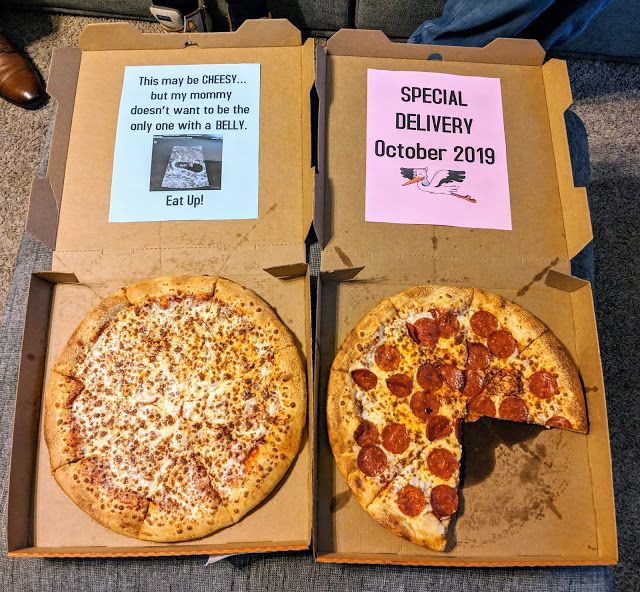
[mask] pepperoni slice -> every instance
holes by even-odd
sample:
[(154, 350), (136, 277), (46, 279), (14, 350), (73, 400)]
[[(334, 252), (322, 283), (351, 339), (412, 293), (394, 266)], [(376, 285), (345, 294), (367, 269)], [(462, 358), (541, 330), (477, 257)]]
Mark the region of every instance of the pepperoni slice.
[(465, 373), (465, 385), (463, 391), (462, 391), (465, 396), (470, 398), (481, 394), (484, 389), (484, 380), (481, 374), (477, 371), (473, 369), (467, 369)]
[(411, 409), (415, 416), (424, 421), (426, 421), (431, 416), (437, 413), (440, 407), (439, 399), (437, 395), (424, 391), (418, 391), (412, 395), (410, 402)]
[(401, 512), (406, 515), (412, 517), (418, 516), (423, 511), (426, 506), (426, 499), (422, 490), (412, 485), (405, 485), (398, 493), (397, 500), (397, 504)]
[(458, 496), (455, 489), (445, 484), (441, 484), (433, 488), (431, 492), (430, 499), (432, 511), (435, 516), (440, 519), (453, 515), (457, 511), (458, 505)]
[(376, 363), (383, 371), (393, 371), (400, 365), (401, 357), (400, 353), (396, 347), (392, 345), (383, 344), (376, 349), (374, 357)]
[(489, 367), (491, 359), (491, 353), (487, 347), (480, 343), (474, 342), (468, 344), (468, 350), (467, 367), (480, 370), (485, 370)]
[(448, 418), (441, 415), (435, 415), (429, 419), (426, 428), (426, 433), (428, 440), (433, 441), (445, 437), (453, 431), (453, 428)]
[(379, 433), (377, 427), (371, 422), (367, 420), (362, 420), (354, 433), (354, 438), (357, 444), (362, 447), (369, 444), (377, 444), (379, 440)]
[(398, 373), (387, 378), (386, 383), (388, 388), (395, 396), (403, 398), (409, 396), (413, 389), (413, 382), (411, 378), (405, 374)]
[(521, 382), (520, 377), (513, 372), (504, 369), (497, 372), (487, 386), (487, 391), (489, 395), (506, 396), (517, 396), (521, 391)]
[(424, 317), (417, 320), (413, 325), (416, 335), (418, 345), (429, 347), (434, 347), (437, 343), (439, 336), (439, 330), (437, 320), (430, 318)]
[(452, 364), (445, 364), (440, 366), (438, 370), (440, 375), (446, 383), (451, 389), (461, 391), (464, 385), (464, 376), (463, 372)]
[(540, 398), (545, 399), (551, 398), (558, 390), (558, 386), (556, 378), (550, 373), (544, 370), (540, 370), (531, 375), (529, 379), (529, 388), (531, 392)]
[(356, 369), (351, 372), (352, 378), (357, 385), (364, 390), (368, 391), (372, 389), (376, 386), (377, 382), (377, 376), (372, 372), (366, 369)]
[(457, 317), (454, 311), (449, 311), (439, 316), (437, 320), (437, 324), (440, 336), (446, 339), (455, 338), (459, 331), (460, 327)]
[(408, 448), (410, 441), (410, 436), (406, 427), (398, 423), (391, 423), (386, 425), (382, 432), (382, 444), (385, 449), (395, 454), (400, 454)]
[(509, 332), (505, 330), (499, 330), (490, 335), (487, 340), (488, 347), (492, 354), (499, 358), (505, 359), (512, 355), (517, 350), (517, 344), (515, 340)]
[(469, 411), (475, 412), (477, 414), (482, 416), (495, 417), (496, 415), (496, 408), (494, 403), (488, 396), (478, 395), (469, 400), (468, 407)]
[(367, 476), (372, 477), (379, 475), (386, 469), (388, 462), (385, 452), (377, 446), (372, 444), (368, 444), (361, 448), (358, 454), (356, 463), (358, 468)]
[(516, 422), (526, 422), (528, 418), (528, 411), (525, 403), (521, 398), (510, 396), (512, 397), (507, 397), (499, 404), (499, 417)]
[(545, 424), (546, 427), (550, 427), (566, 429), (572, 429), (572, 424), (565, 418), (561, 416), (554, 416), (547, 420)]
[(454, 422), (454, 428), (457, 440), (460, 445), (462, 442), (462, 422), (461, 418), (456, 418)]
[(459, 464), (453, 453), (443, 448), (437, 448), (431, 451), (427, 459), (427, 464), (431, 473), (440, 478), (445, 479), (450, 479), (459, 468)]
[(417, 372), (416, 379), (419, 385), (427, 392), (434, 392), (440, 389), (443, 383), (437, 368), (428, 362), (421, 364)]
[(499, 326), (497, 318), (488, 311), (481, 309), (473, 314), (470, 320), (471, 327), (474, 332), (482, 337), (487, 338), (494, 332), (498, 330)]

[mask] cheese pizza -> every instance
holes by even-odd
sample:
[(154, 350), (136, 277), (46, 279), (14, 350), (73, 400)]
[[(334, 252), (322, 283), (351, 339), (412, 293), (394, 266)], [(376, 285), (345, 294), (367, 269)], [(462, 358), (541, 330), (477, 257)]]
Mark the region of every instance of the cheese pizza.
[(461, 424), (485, 416), (586, 433), (587, 429), (584, 395), (576, 369), (559, 340), (532, 314), (506, 298), (479, 289), (429, 285), (412, 288), (383, 301), (362, 318), (341, 345), (330, 371), (327, 401), (327, 419), (329, 438), (338, 467), (358, 501), (380, 524), (412, 542), (436, 550), (445, 550), (449, 523), (457, 510), (462, 450)]
[(265, 301), (249, 290), (229, 280), (204, 276), (182, 276), (150, 279), (122, 288), (93, 308), (76, 329), (52, 369), (45, 395), (45, 433), (53, 476), (70, 498), (100, 524), (126, 535), (152, 541), (174, 542), (199, 538), (236, 522), (268, 495), (283, 476), (298, 451), (306, 415), (306, 383), (304, 366), (292, 335)]

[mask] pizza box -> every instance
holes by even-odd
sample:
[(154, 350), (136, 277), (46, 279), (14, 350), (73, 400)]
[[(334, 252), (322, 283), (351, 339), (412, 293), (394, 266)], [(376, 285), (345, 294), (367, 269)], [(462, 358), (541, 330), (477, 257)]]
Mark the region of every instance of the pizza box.
[[(535, 41), (498, 39), (482, 49), (391, 43), (380, 31), (342, 30), (328, 40), (324, 60), (318, 60), (318, 86), (327, 85), (319, 116), (325, 147), (320, 153), (320, 168), (325, 174), (324, 206), (316, 210), (315, 226), (323, 248), (317, 312), (317, 455), (314, 530), (314, 552), (319, 562), (372, 563), (447, 566), (522, 566), (612, 564), (618, 559), (605, 395), (590, 283), (570, 276), (570, 261), (592, 238), (585, 189), (574, 187), (563, 115), (572, 100), (565, 62), (557, 60), (544, 61), (544, 51)], [(461, 502), (449, 551), (435, 552), (407, 542), (378, 525), (357, 503), (334, 463), (327, 436), (324, 409), (328, 371), (338, 348), (355, 323), (383, 298), (424, 283), (480, 287), (516, 301), (542, 319), (561, 340), (577, 363), (587, 396), (589, 431), (587, 435), (485, 418), (464, 427)], [(365, 222), (365, 187), (367, 123), (367, 70), (443, 73), (500, 79), (512, 230), (497, 230), (429, 224)]]
[[(239, 523), (198, 541), (173, 544), (152, 543), (122, 536), (96, 523), (69, 500), (51, 477), (41, 424), (42, 393), (52, 364), (74, 328), (92, 306), (119, 287), (145, 277), (176, 274), (224, 275), (254, 290), (271, 304), (294, 334), (307, 361), (308, 379), (312, 384), (309, 274), (305, 260), (305, 239), (312, 223), (315, 177), (312, 152), (311, 112), (314, 93), (314, 42), (302, 43), (300, 32), (285, 20), (249, 21), (235, 33), (184, 35), (139, 33), (129, 25), (91, 25), (81, 34), (80, 47), (55, 51), (47, 91), (59, 102), (46, 179), (34, 181), (26, 230), (54, 249), (52, 271), (34, 274), (30, 286), (17, 395), (9, 491), (7, 537), (8, 555), (15, 557), (108, 557), (246, 553), (308, 549), (312, 533), (313, 391), (309, 388), (309, 420), (300, 450), (288, 473), (270, 496)], [(260, 97), (258, 213), (253, 219), (108, 223), (108, 215), (115, 134), (125, 65), (235, 64), (239, 63), (260, 64)]]

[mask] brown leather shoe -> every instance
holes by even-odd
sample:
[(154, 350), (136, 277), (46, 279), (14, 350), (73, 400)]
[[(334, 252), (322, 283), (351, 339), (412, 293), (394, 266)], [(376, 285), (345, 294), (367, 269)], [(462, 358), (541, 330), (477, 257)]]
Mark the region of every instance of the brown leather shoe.
[(0, 96), (13, 104), (29, 109), (37, 107), (43, 102), (46, 97), (40, 76), (27, 60), (9, 41), (4, 35), (0, 34)]

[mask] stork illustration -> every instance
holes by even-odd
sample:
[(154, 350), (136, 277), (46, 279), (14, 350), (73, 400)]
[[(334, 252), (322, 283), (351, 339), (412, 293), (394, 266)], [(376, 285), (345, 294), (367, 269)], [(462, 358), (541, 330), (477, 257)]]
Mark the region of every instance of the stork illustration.
[(427, 168), (410, 168), (400, 167), (401, 176), (409, 180), (402, 185), (407, 186), (413, 184), (417, 184), (418, 189), (427, 193), (448, 195), (468, 201), (472, 203), (476, 203), (476, 199), (469, 195), (463, 195), (458, 193), (460, 183), (464, 181), (467, 172), (460, 170), (451, 170), (445, 169), (436, 171), (429, 179)]

